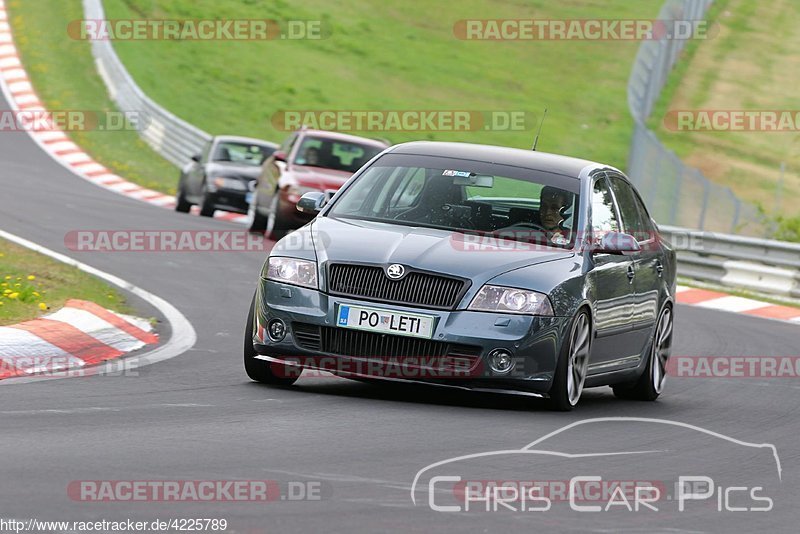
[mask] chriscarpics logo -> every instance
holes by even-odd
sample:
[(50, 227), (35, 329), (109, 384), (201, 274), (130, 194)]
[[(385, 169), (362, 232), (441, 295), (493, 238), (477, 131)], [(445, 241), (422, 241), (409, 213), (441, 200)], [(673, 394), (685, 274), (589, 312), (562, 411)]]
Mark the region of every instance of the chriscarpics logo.
[(472, 452), (435, 461), (417, 471), (411, 486), (411, 500), (416, 507), (424, 506), (438, 513), (467, 514), (536, 514), (550, 521), (589, 521), (596, 529), (607, 523), (619, 530), (631, 525), (641, 525), (644, 516), (669, 517), (673, 528), (688, 528), (697, 517), (714, 514), (723, 526), (727, 522), (740, 528), (749, 521), (757, 522), (782, 502), (782, 470), (777, 448), (771, 443), (754, 443), (687, 423), (660, 419), (625, 417), (604, 417), (578, 421), (559, 428), (519, 448)]

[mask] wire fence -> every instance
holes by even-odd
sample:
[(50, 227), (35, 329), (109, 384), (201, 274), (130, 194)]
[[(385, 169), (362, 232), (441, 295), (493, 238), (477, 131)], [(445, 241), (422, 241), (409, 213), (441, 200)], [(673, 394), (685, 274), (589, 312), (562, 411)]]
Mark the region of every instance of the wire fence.
[[(121, 111), (136, 113), (140, 128), (140, 136), (157, 152), (176, 166), (182, 167), (190, 161), (192, 156), (201, 152), (204, 145), (212, 136), (208, 133), (179, 118), (154, 102), (141, 90), (127, 71), (112, 47), (110, 40), (91, 40), (92, 52), (98, 70), (106, 85), (111, 96)], [(85, 18), (91, 20), (100, 20), (105, 18), (101, 0), (83, 0)]]
[[(757, 229), (758, 209), (740, 199), (727, 187), (711, 182), (697, 169), (684, 164), (675, 153), (664, 146), (646, 125), (671, 71), (687, 43), (686, 39), (665, 38), (642, 41), (628, 83), (628, 104), (635, 123), (628, 165), (628, 174), (644, 197), (654, 217), (659, 223), (719, 232), (743, 233)], [(713, 0), (667, 0), (659, 14), (659, 21), (698, 21), (703, 19)]]

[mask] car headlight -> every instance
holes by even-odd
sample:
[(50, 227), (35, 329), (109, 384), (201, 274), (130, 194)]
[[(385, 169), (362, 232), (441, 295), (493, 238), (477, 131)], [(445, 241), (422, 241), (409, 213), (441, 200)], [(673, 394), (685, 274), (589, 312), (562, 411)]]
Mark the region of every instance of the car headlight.
[(317, 275), (317, 262), (283, 257), (269, 257), (262, 270), (262, 278), (316, 289), (318, 288)]
[(484, 285), (473, 299), (468, 308), (469, 310), (536, 315), (554, 316), (552, 306), (547, 295), (534, 291), (490, 285)]
[(217, 188), (244, 191), (248, 191), (248, 184), (240, 180), (233, 178), (223, 177), (214, 177), (210, 182)]

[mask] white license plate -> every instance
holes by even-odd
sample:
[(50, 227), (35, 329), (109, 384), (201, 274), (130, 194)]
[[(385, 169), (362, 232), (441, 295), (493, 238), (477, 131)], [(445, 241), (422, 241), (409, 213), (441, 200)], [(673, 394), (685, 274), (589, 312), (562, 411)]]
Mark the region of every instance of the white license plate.
[(246, 195), (245, 200), (248, 205), (252, 203), (254, 197), (254, 193), (252, 192), (247, 192)]
[(347, 305), (340, 305), (338, 310), (337, 325), (340, 327), (424, 338), (429, 339), (433, 336), (435, 317), (387, 310)]

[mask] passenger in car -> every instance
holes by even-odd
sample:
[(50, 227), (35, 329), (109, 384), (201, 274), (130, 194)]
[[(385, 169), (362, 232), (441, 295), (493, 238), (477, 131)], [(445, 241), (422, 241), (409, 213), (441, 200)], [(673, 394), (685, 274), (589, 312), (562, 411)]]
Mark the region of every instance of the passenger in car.
[(304, 158), (305, 160), (304, 164), (311, 166), (318, 166), (320, 161), (319, 152), (317, 148), (313, 147), (310, 147), (305, 150)]

